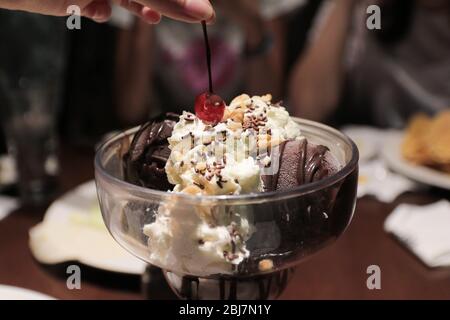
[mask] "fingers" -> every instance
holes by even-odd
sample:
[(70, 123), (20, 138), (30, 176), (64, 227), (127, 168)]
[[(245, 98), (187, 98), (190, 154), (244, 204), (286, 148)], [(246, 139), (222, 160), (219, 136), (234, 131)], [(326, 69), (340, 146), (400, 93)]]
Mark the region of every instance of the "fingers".
[(209, 0), (137, 0), (135, 1), (141, 4), (145, 7), (149, 7), (165, 16), (178, 20), (192, 23), (197, 22), (204, 20), (208, 22), (212, 22), (215, 18), (215, 13), (211, 4)]
[(145, 21), (152, 24), (156, 24), (160, 22), (161, 20), (161, 14), (158, 12), (147, 7), (143, 7), (142, 11), (141, 12), (141, 18)]
[[(205, 20), (211, 24), (215, 19), (215, 13), (209, 0), (116, 0), (119, 5), (125, 8), (145, 21), (152, 24), (159, 23), (162, 15), (181, 21), (193, 23)], [(82, 15), (90, 18), (98, 22), (105, 22), (111, 17), (111, 6), (108, 0), (94, 0), (82, 10)]]
[(120, 0), (119, 5), (142, 19), (146, 22), (152, 24), (156, 24), (160, 22), (161, 18), (161, 14), (158, 12), (148, 7), (146, 7), (139, 3), (129, 0)]
[(81, 14), (96, 21), (97, 22), (105, 22), (110, 18), (112, 9), (108, 1), (106, 0), (95, 0), (89, 4), (82, 10)]

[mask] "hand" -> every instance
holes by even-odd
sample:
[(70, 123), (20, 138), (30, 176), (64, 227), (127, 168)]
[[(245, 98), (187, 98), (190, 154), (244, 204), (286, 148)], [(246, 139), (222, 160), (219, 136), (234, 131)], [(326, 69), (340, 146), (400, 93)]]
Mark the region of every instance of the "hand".
[[(158, 23), (162, 15), (185, 22), (198, 22), (204, 20), (210, 22), (214, 20), (215, 14), (209, 0), (138, 0), (134, 1), (130, 0), (112, 0), (116, 3), (132, 12), (150, 23)], [(51, 15), (62, 16), (67, 15), (67, 8), (71, 5), (76, 5), (80, 7), (82, 15), (90, 18), (99, 22), (103, 22), (109, 19), (111, 12), (110, 0), (38, 0), (0, 0), (0, 8), (19, 10)]]

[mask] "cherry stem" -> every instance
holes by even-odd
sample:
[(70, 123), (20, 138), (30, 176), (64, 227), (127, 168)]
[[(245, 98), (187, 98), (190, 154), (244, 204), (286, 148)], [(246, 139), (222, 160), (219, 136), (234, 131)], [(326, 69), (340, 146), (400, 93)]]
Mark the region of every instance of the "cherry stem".
[(208, 72), (209, 84), (209, 91), (212, 95), (213, 91), (213, 83), (212, 79), (211, 62), (211, 52), (208, 34), (207, 32), (207, 28), (206, 21), (202, 21), (202, 23), (204, 38), (206, 50), (206, 56)]

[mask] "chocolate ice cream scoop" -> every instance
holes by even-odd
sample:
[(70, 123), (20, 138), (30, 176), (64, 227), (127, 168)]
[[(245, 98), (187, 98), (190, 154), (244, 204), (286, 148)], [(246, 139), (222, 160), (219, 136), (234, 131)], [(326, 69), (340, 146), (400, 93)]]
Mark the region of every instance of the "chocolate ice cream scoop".
[(338, 171), (339, 167), (336, 159), (332, 156), (327, 147), (311, 143), (305, 138), (300, 140), (292, 140), (283, 142), (279, 147), (277, 151), (270, 156), (273, 157), (279, 157), (278, 161), (279, 165), (277, 172), (272, 175), (263, 175), (262, 178), (264, 186), (264, 191), (273, 191), (286, 190), (300, 185), (317, 181), (327, 177)]
[(169, 144), (167, 140), (171, 135), (174, 127), (179, 118), (178, 114), (168, 113), (168, 114), (150, 121), (143, 125), (135, 135), (131, 144), (128, 152), (124, 157), (124, 172), (125, 178), (128, 182), (145, 187), (163, 191), (167, 191), (173, 187), (168, 181), (165, 171), (165, 165), (170, 155)]

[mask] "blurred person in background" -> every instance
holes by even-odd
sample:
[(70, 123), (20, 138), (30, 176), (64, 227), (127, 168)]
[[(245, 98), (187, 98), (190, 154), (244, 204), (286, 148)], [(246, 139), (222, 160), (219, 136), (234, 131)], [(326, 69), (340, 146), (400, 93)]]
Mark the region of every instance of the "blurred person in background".
[[(316, 15), (314, 26), (310, 34), (306, 50), (299, 56), (290, 76), (289, 95), (291, 107), (295, 108), (295, 115), (321, 121), (330, 120), (343, 122), (364, 123), (388, 127), (402, 127), (410, 116), (419, 112), (432, 114), (450, 106), (450, 0), (380, 0), (371, 2), (352, 0), (336, 0), (334, 1), (323, 1)], [(369, 4), (378, 4), (381, 9), (381, 30), (367, 30), (366, 20), (369, 16), (366, 12)]]
[[(195, 97), (208, 89), (208, 78), (206, 66), (205, 49), (202, 28), (199, 24), (188, 25), (176, 21), (164, 19), (158, 26), (150, 26), (138, 20), (131, 29), (120, 31), (117, 39), (116, 82), (115, 89), (118, 114), (124, 124), (133, 125), (146, 120), (150, 114), (156, 114), (162, 111), (171, 111), (192, 110)], [(289, 19), (305, 0), (216, 0), (212, 2), (217, 13), (215, 23), (208, 28), (209, 37), (212, 51), (212, 67), (214, 90), (228, 102), (235, 96), (243, 92), (254, 94), (272, 93), (275, 100), (284, 96), (285, 62)]]

